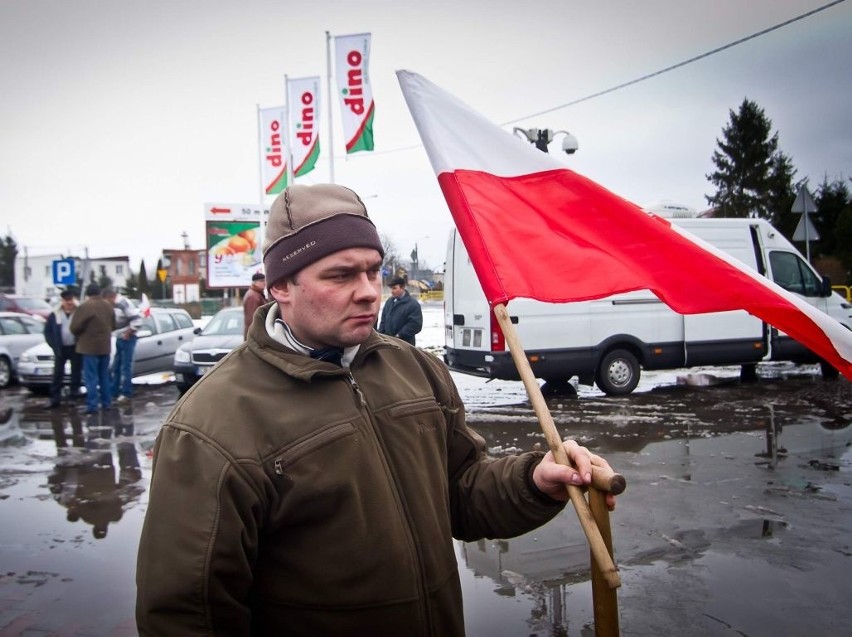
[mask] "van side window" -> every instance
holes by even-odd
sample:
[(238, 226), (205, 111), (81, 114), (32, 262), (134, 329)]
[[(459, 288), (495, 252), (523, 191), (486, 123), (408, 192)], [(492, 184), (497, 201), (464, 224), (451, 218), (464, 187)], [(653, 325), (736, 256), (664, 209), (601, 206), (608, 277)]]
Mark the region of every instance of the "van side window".
[(774, 282), (788, 291), (810, 297), (820, 296), (821, 288), (821, 282), (810, 267), (796, 254), (780, 251), (771, 251), (769, 257)]

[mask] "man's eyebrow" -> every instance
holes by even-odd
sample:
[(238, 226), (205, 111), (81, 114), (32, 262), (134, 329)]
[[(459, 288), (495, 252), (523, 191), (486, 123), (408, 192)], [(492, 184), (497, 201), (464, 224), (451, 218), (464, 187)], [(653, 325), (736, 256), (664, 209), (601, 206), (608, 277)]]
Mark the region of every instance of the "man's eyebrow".
[(341, 264), (331, 265), (323, 270), (323, 274), (355, 273), (361, 272), (365, 272), (380, 268), (382, 261), (378, 261), (374, 263), (369, 264), (365, 267), (360, 265), (355, 265)]

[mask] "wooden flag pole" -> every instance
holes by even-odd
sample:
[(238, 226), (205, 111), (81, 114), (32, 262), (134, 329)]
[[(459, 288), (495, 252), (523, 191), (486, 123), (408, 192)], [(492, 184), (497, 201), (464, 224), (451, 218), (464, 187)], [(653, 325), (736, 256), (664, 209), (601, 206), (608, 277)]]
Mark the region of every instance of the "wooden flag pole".
[[(525, 387), (549, 447), (556, 461), (570, 467), (570, 462), (540, 388), (533, 374), (516, 331), (510, 319), (505, 304), (500, 303), (493, 306), (493, 311), (503, 332), (511, 354)], [(566, 488), (589, 544), (592, 554), (600, 572), (610, 589), (617, 589), (621, 584), (620, 579), (611, 556), (596, 524), (581, 487), (570, 485)], [(596, 569), (592, 569), (593, 587)]]

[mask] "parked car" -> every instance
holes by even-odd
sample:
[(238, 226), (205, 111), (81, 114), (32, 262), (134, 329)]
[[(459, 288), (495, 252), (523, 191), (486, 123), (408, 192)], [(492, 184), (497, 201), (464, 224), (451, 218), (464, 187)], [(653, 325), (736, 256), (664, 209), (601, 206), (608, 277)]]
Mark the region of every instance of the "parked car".
[(244, 316), (242, 307), (222, 309), (213, 316), (204, 328), (196, 328), (197, 336), (192, 342), (180, 346), (175, 353), (173, 369), (178, 390), (182, 394), (229, 352), (243, 342)]
[(0, 311), (0, 388), (4, 388), (10, 385), (17, 375), (17, 367), (20, 357), (30, 348), (40, 343), (46, 345), (44, 334), (44, 321), (25, 313)]
[(39, 317), (46, 320), (53, 309), (47, 302), (40, 298), (18, 295), (0, 293), (0, 311), (17, 312)]
[[(133, 377), (162, 372), (170, 372), (175, 351), (182, 345), (193, 340), (195, 336), (195, 327), (191, 317), (185, 310), (177, 308), (151, 308), (151, 314), (143, 319), (143, 325), (138, 334), (138, 341), (135, 349), (133, 372)], [(54, 355), (50, 347), (44, 342), (29, 349), (21, 355), (17, 368), (19, 383), (36, 393), (43, 393), (49, 390), (52, 378)], [(70, 383), (70, 362), (65, 369), (65, 384)], [(122, 330), (115, 330), (113, 341), (113, 352), (115, 336), (119, 335)]]

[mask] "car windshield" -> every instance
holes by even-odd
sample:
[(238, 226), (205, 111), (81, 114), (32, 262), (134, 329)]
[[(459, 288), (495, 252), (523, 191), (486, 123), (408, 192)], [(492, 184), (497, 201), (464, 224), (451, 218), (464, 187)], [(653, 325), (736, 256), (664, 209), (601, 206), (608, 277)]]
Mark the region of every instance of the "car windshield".
[(51, 306), (46, 302), (38, 298), (22, 297), (16, 298), (16, 303), (22, 308), (32, 310), (36, 309), (41, 310), (45, 309), (50, 310)]
[(243, 313), (242, 308), (234, 311), (227, 311), (216, 313), (200, 334), (205, 335), (243, 335)]

